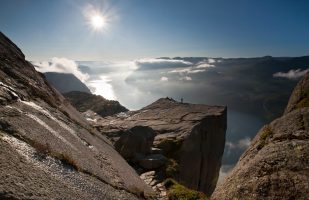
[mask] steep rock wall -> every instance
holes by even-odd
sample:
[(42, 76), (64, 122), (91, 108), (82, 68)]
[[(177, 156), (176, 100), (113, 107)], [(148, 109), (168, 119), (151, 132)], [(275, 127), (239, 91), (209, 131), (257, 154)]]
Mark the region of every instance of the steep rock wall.
[(241, 157), (229, 176), (215, 191), (212, 198), (220, 200), (245, 199), (251, 200), (264, 199), (274, 200), (295, 199), (303, 200), (308, 199), (309, 185), (309, 108), (307, 103), (309, 99), (308, 93), (309, 87), (309, 73), (297, 84), (292, 94), (284, 115), (265, 126), (261, 129), (251, 143), (251, 144)]

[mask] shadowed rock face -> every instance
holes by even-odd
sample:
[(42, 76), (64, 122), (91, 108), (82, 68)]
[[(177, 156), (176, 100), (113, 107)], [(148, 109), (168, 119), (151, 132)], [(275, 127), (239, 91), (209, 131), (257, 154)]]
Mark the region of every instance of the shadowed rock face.
[(308, 199), (309, 185), (309, 107), (308, 103), (309, 99), (308, 93), (309, 87), (309, 73), (297, 84), (292, 94), (284, 115), (265, 126), (261, 129), (253, 140), (250, 146), (241, 157), (229, 176), (214, 192), (212, 199), (224, 200), (229, 199), (267, 199), (271, 200), (292, 199)]
[(152, 128), (156, 133), (153, 146), (162, 150), (164, 155), (168, 158), (176, 160), (179, 165), (179, 172), (176, 178), (185, 185), (193, 189), (203, 191), (209, 196), (213, 191), (216, 185), (221, 164), (221, 160), (224, 149), (226, 125), (226, 108), (218, 106), (208, 106), (204, 105), (180, 103), (168, 98), (162, 98), (150, 105), (138, 111), (131, 111), (104, 118), (96, 118), (94, 123), (101, 132), (115, 142), (116, 141), (115, 134), (122, 130), (127, 130), (135, 126), (146, 126)]
[(136, 173), (113, 148), (109, 141), (90, 126), (84, 119), (68, 102), (64, 97), (50, 86), (41, 74), (36, 72), (32, 64), (25, 60), (23, 53), (5, 36), (0, 32), (0, 155), (0, 199), (130, 199), (139, 199), (145, 196), (152, 195), (152, 190), (140, 179)]
[(46, 80), (60, 92), (63, 93), (65, 93), (73, 91), (79, 91), (91, 94), (91, 92), (89, 88), (81, 81), (75, 76), (72, 74), (61, 73), (53, 72), (48, 72), (44, 73)]
[(84, 92), (74, 91), (66, 93), (63, 94), (70, 102), (75, 108), (81, 112), (84, 112), (88, 110), (91, 110), (103, 117), (119, 113), (128, 111), (128, 109), (123, 106), (117, 101), (112, 100), (108, 100), (101, 96), (88, 93)]

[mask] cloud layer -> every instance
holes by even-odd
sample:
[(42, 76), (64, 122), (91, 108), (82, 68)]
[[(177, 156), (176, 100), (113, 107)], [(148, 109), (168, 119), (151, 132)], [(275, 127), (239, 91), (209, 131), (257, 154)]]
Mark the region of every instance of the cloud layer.
[(50, 62), (46, 61), (32, 62), (36, 69), (37, 70), (43, 73), (47, 72), (51, 72), (68, 73), (73, 74), (79, 79), (83, 82), (85, 83), (86, 81), (89, 77), (90, 76), (86, 73), (81, 72), (79, 68), (78, 69), (78, 65), (75, 61), (65, 58), (63, 58), (53, 57)]
[(176, 68), (187, 67), (192, 65), (194, 64), (188, 61), (177, 59), (156, 58), (158, 59), (150, 58), (148, 58), (150, 59), (144, 58), (146, 59), (140, 59), (135, 61), (135, 64), (139, 70), (153, 70), (165, 68)]
[(309, 69), (304, 70), (298, 69), (292, 69), (287, 72), (278, 72), (273, 74), (273, 77), (282, 78), (293, 79), (297, 79), (303, 76), (308, 72), (309, 72)]

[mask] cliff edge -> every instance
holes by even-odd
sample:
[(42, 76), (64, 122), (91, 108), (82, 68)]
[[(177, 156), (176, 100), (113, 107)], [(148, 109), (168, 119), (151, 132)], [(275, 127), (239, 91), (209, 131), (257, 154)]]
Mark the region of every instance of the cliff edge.
[[(224, 149), (227, 118), (226, 113), (226, 107), (220, 106), (211, 106), (196, 104), (181, 103), (169, 98), (162, 98), (138, 111), (131, 111), (103, 118), (93, 116), (92, 122), (102, 134), (108, 137), (123, 156), (136, 166), (137, 171), (144, 173), (152, 170), (156, 171), (157, 177), (172, 177), (184, 185), (192, 189), (202, 191), (207, 195), (210, 196), (216, 186), (223, 153)], [(91, 112), (84, 115), (91, 118)], [(155, 183), (152, 182), (153, 189)], [(133, 141), (140, 141), (135, 143)], [(130, 149), (130, 151), (125, 150)]]

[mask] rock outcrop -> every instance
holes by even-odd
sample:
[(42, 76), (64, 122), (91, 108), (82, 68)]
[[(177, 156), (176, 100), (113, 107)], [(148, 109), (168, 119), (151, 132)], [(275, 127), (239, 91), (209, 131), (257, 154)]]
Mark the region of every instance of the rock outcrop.
[(140, 199), (153, 195), (153, 190), (142, 181), (136, 173), (118, 153), (107, 139), (92, 128), (61, 94), (49, 85), (42, 74), (38, 73), (30, 62), (26, 61), (25, 57), (19, 48), (4, 35), (0, 32), (0, 155), (0, 199)]
[(116, 149), (124, 158), (128, 159), (132, 159), (134, 160), (138, 155), (139, 154), (148, 154), (151, 152), (151, 148), (155, 135), (154, 131), (151, 128), (147, 127), (140, 126), (136, 126), (132, 128), (125, 131), (120, 130), (117, 134), (120, 137), (117, 140), (114, 135), (113, 139), (116, 139), (115, 141), (115, 145), (114, 145)]
[(91, 94), (91, 92), (89, 88), (73, 74), (64, 73), (52, 72), (48, 72), (44, 73), (44, 77), (45, 76), (47, 81), (60, 92), (63, 93), (67, 93), (73, 91), (77, 91), (84, 92), (90, 94)]
[[(193, 189), (202, 191), (209, 196), (213, 191), (216, 186), (218, 176), (221, 165), (221, 160), (224, 149), (226, 125), (226, 107), (180, 103), (168, 98), (163, 98), (138, 111), (131, 111), (104, 118), (94, 117), (93, 124), (105, 135), (115, 143), (119, 137), (116, 133), (128, 130), (136, 126), (144, 126), (152, 128), (156, 134), (153, 145), (152, 154), (150, 157), (143, 157), (143, 164), (147, 163), (147, 167), (142, 167), (152, 169), (156, 165), (161, 166), (162, 162), (173, 163), (175, 167), (173, 177), (186, 186)], [(163, 152), (164, 157), (158, 155), (158, 152)], [(165, 156), (169, 162), (163, 160)]]
[(108, 100), (103, 97), (99, 95), (90, 94), (90, 93), (75, 91), (71, 91), (73, 92), (64, 93), (63, 95), (69, 100), (71, 104), (81, 112), (85, 112), (88, 110), (94, 111), (98, 114), (103, 117), (113, 115), (121, 112), (125, 112), (129, 110), (123, 106), (117, 101), (112, 100)]
[(241, 157), (229, 176), (214, 192), (212, 199), (219, 200), (227, 200), (242, 199), (255, 200), (260, 199), (279, 200), (292, 199), (303, 200), (308, 199), (309, 187), (309, 94), (309, 72), (298, 84), (291, 95), (290, 100), (283, 116), (275, 120), (261, 129), (253, 140), (250, 146)]

